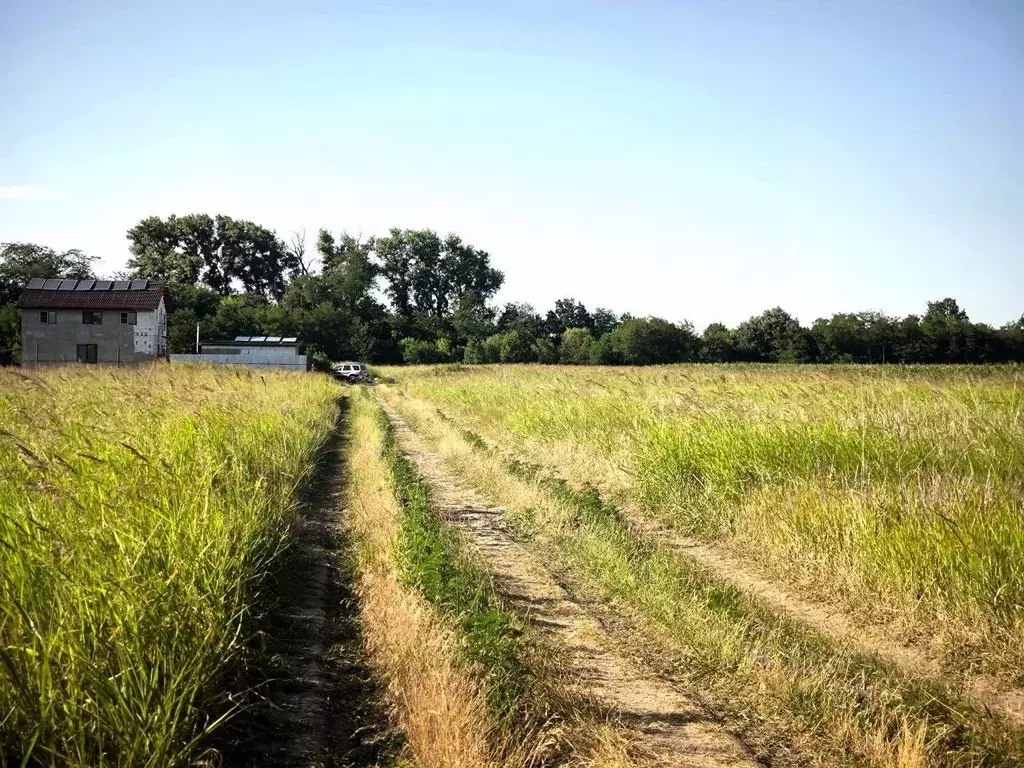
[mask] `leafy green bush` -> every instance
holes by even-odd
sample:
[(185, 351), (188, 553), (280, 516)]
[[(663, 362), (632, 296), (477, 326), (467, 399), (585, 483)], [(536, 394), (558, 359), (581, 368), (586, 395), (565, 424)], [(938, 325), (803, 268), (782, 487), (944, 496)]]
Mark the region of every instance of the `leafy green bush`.
[(589, 329), (585, 328), (568, 328), (563, 335), (561, 346), (559, 351), (560, 361), (564, 364), (580, 365), (592, 362), (595, 349), (595, 341)]
[(439, 348), (437, 343), (420, 339), (404, 338), (399, 342), (404, 362), (411, 364), (432, 364), (449, 362), (452, 357), (444, 350)]

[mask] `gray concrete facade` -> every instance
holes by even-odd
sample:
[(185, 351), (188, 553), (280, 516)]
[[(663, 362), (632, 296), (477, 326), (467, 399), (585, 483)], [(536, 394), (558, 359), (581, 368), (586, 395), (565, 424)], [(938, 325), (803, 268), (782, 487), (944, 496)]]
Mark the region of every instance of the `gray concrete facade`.
[[(47, 310), (23, 309), (22, 314), (22, 365), (76, 363), (78, 345), (96, 344), (97, 364), (132, 364), (155, 360), (163, 349), (163, 340), (158, 336), (163, 330), (156, 317), (157, 312), (136, 312), (137, 325), (121, 324), (121, 312), (116, 310), (94, 310), (102, 315), (102, 324), (87, 324), (83, 322), (83, 311), (75, 309), (50, 310), (56, 317), (56, 323), (43, 323), (39, 317)], [(143, 344), (138, 344), (139, 326), (153, 325), (158, 338)]]

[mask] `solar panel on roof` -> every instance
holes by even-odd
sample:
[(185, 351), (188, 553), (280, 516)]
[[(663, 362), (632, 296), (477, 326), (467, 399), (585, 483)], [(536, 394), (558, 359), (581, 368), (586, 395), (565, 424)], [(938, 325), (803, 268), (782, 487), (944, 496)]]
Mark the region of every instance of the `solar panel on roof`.
[(111, 289), (112, 283), (111, 281), (103, 280), (97, 280), (94, 290), (99, 291), (106, 291)]
[(286, 337), (282, 339), (282, 343), (292, 343), (297, 342), (297, 337)]
[(28, 289), (39, 289), (43, 288), (45, 281), (43, 278), (31, 278), (27, 286)]
[(148, 279), (136, 279), (131, 281), (130, 290), (145, 290), (148, 285)]
[(91, 291), (96, 281), (91, 279), (79, 281), (77, 285), (75, 290), (80, 291)]
[(258, 337), (253, 337), (249, 340), (252, 342), (265, 342), (268, 338), (264, 336), (260, 336)]
[(47, 279), (44, 283), (43, 290), (57, 290), (61, 282), (61, 279)]
[(247, 342), (251, 339), (250, 338), (249, 336), (238, 336), (234, 338), (235, 342)]
[(273, 336), (269, 336), (265, 338), (268, 343), (279, 343), (283, 340), (282, 339), (281, 337)]
[(77, 283), (77, 279), (63, 279), (60, 283), (60, 290), (74, 290)]
[(113, 290), (118, 291), (125, 291), (129, 290), (131, 283), (130, 281), (120, 280), (114, 282)]

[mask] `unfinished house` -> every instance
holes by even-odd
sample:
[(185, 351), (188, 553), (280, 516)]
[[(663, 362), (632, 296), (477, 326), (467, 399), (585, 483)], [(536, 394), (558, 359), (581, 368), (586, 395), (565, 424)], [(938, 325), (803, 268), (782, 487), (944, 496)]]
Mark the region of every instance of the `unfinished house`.
[(16, 303), (22, 319), (22, 364), (27, 366), (61, 363), (131, 364), (155, 360), (166, 355), (166, 316), (164, 283), (145, 279), (118, 281), (32, 278)]

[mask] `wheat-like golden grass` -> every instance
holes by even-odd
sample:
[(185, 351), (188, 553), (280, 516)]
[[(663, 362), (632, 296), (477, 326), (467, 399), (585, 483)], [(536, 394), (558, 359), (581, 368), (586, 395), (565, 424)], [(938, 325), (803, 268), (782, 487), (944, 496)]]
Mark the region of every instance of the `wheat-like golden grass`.
[[(524, 533), (539, 533), (557, 546), (557, 552), (599, 595), (645, 617), (653, 641), (681, 649), (688, 661), (685, 676), (706, 689), (722, 710), (752, 727), (753, 740), (827, 764), (862, 764), (891, 767), (972, 764), (975, 760), (1014, 761), (1013, 737), (983, 711), (957, 702), (958, 690), (915, 680), (905, 673), (840, 646), (832, 647), (813, 631), (807, 631), (659, 547), (599, 511), (589, 522), (578, 506), (550, 492), (549, 484), (510, 470), (510, 460), (528, 458), (546, 464), (557, 475), (575, 479), (578, 488), (591, 480), (629, 501), (638, 501), (630, 492), (634, 479), (616, 488), (616, 478), (583, 476), (615, 451), (600, 452), (569, 425), (553, 436), (516, 430), (517, 409), (529, 407), (515, 390), (520, 385), (532, 396), (546, 383), (532, 380), (534, 369), (471, 374), (468, 380), (419, 368), (397, 372), (398, 385), (386, 388), (386, 396), (464, 479), (490, 498), (514, 511)], [(502, 450), (488, 449), (473, 432), (485, 435)], [(498, 393), (494, 403), (484, 397), (492, 384)], [(636, 388), (631, 394), (638, 399), (654, 395)], [(570, 458), (567, 462), (548, 463), (553, 455)], [(559, 381), (562, 391), (581, 381)], [(740, 369), (734, 373), (741, 379), (750, 372)], [(604, 381), (588, 383), (600, 391)], [(578, 390), (564, 397), (583, 397)], [(557, 395), (551, 410), (560, 408)]]
[(798, 584), (933, 650), (948, 669), (984, 671), (1017, 686), (1024, 684), (1024, 393), (1019, 368), (885, 368), (750, 366), (671, 366), (642, 369), (573, 369), (527, 366), (460, 369), (387, 369), (405, 391), (436, 403), (485, 436), (515, 447), (523, 456), (599, 486), (624, 503), (640, 506), (683, 532), (726, 545), (777, 577)]
[(400, 585), (394, 559), (400, 512), (383, 454), (383, 437), (373, 404), (365, 395), (355, 398), (351, 413), (348, 504), (348, 524), (357, 549), (357, 588), (366, 644), (372, 664), (384, 682), (389, 706), (403, 732), (414, 764), (423, 768), (479, 768), (496, 765), (492, 747), (494, 730), (477, 677), (459, 661), (457, 639), (436, 620), (429, 606), (417, 592)]
[(0, 370), (0, 762), (64, 765), (170, 766), (195, 760), (202, 738), (231, 707), (221, 693), (223, 670), (242, 649), (255, 586), (284, 541), (294, 493), (312, 467), (315, 453), (334, 423), (338, 387), (325, 378), (154, 366), (119, 370), (66, 367), (29, 373)]

